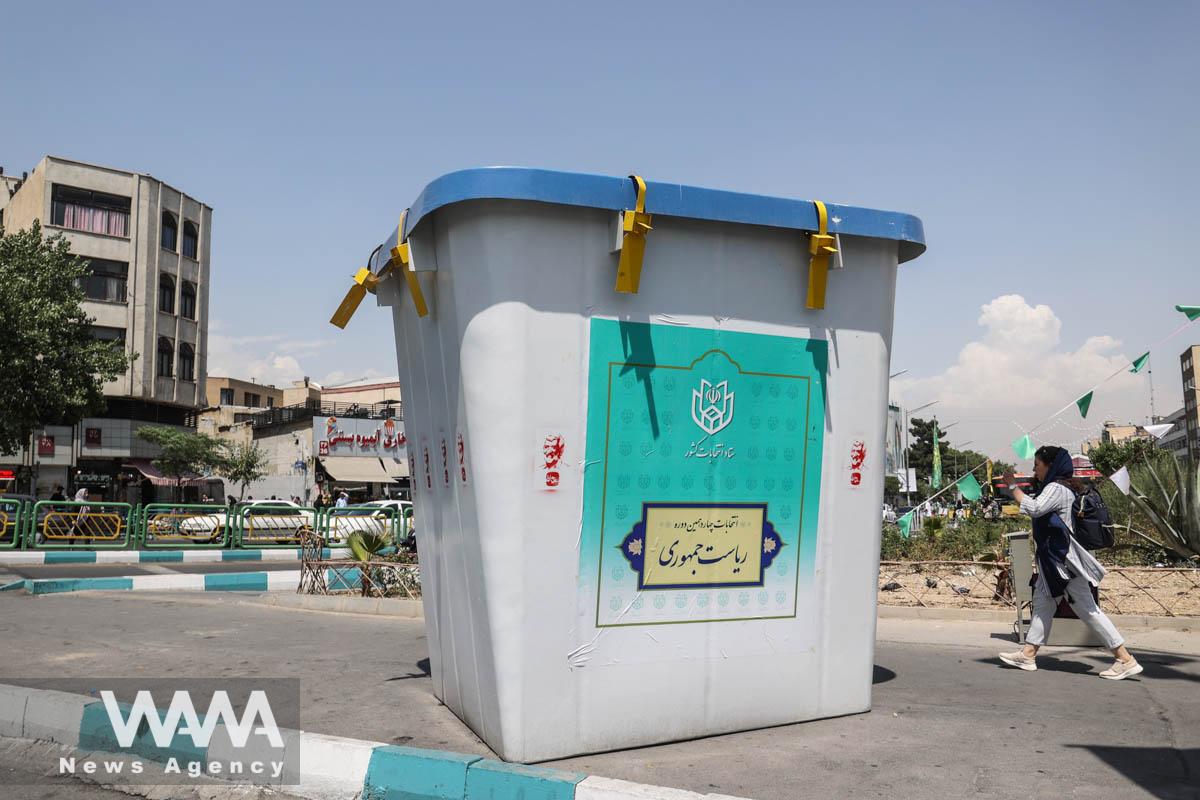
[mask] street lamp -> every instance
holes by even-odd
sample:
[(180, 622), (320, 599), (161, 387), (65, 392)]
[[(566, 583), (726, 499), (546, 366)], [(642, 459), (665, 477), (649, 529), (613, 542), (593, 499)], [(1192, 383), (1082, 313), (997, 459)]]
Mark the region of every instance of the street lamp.
[(931, 402), (910, 410), (902, 410), (904, 422), (904, 435), (905, 439), (904, 454), (904, 468), (906, 504), (911, 506), (911, 485), (908, 462), (909, 444), (909, 419), (912, 414), (941, 402), (936, 400)]
[(889, 380), (893, 379), (910, 371), (909, 369), (905, 369), (896, 373), (889, 375)]
[(973, 440), (969, 440), (969, 441), (961, 443), (958, 448), (955, 448), (955, 475), (959, 474), (958, 455), (960, 448), (964, 448), (968, 445), (973, 444)]

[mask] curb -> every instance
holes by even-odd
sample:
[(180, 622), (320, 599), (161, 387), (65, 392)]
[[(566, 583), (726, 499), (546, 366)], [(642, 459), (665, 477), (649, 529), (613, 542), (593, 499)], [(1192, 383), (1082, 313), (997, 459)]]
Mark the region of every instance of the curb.
[[(931, 608), (922, 607), (878, 605), (878, 618), (887, 619), (949, 621), (971, 621), (1004, 623), (1011, 626), (1015, 621), (1015, 611), (977, 609)], [(1119, 627), (1133, 629), (1182, 631), (1183, 632), (1200, 631), (1200, 617), (1112, 614), (1112, 618)]]
[(398, 598), (375, 598), (345, 595), (268, 594), (245, 602), (287, 609), (333, 613), (343, 613), (373, 615), (412, 619), (423, 619), (423, 604), (421, 600)]
[[(92, 578), (27, 579), (2, 586), (0, 592), (23, 589), (33, 595), (88, 591), (234, 591), (260, 592), (298, 589), (301, 570), (282, 570), (269, 572), (248, 572), (193, 574), (123, 576)], [(356, 589), (359, 571), (355, 568), (339, 572), (329, 568), (326, 572), (326, 581), (331, 589)]]
[[(0, 565), (99, 564), (152, 563), (207, 563), (245, 561), (299, 561), (301, 557), (300, 548), (225, 550), (212, 549), (204, 550), (58, 550), (36, 551), (0, 551)], [(321, 555), (325, 559), (346, 557), (350, 554), (348, 548), (325, 548)]]
[[(726, 795), (706, 794), (519, 764), (511, 764), (468, 754), (391, 745), (280, 728), (284, 744), (283, 761), (297, 767), (299, 784), (272, 787), (311, 800), (357, 800), (361, 798), (420, 798), (424, 800), (499, 800), (504, 797), (530, 800), (741, 800)], [(130, 748), (94, 747), (117, 744), (101, 700), (89, 696), (0, 684), (0, 736), (51, 742), (80, 750), (95, 749), (136, 754), (161, 763), (180, 755), (179, 745), (162, 751), (143, 739)], [(196, 749), (187, 752), (200, 761), (228, 759), (228, 738), (217, 733), (204, 753)]]

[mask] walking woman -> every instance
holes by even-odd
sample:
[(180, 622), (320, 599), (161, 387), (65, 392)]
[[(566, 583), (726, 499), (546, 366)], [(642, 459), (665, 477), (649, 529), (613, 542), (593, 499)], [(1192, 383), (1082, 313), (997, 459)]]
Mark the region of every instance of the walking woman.
[(1034, 472), (1040, 489), (1032, 494), (1027, 494), (1016, 487), (1014, 477), (1010, 472), (1004, 476), (1021, 511), (1033, 519), (1033, 536), (1036, 546), (1037, 577), (1032, 601), (1032, 619), (1023, 649), (998, 656), (1004, 663), (1023, 670), (1036, 670), (1036, 653), (1045, 644), (1059, 600), (1065, 595), (1076, 615), (1100, 636), (1116, 658), (1113, 666), (1099, 673), (1102, 678), (1119, 680), (1139, 674), (1143, 669), (1124, 646), (1124, 640), (1107, 615), (1097, 605), (1091, 589), (1099, 585), (1106, 571), (1093, 556), (1074, 539), (1071, 508), (1076, 494), (1065, 484), (1073, 478), (1073, 463), (1066, 449), (1044, 445), (1035, 452)]

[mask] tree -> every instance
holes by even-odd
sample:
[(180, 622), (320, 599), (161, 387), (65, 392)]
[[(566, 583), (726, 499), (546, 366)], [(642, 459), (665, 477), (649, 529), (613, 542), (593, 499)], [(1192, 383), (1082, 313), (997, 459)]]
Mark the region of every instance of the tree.
[(1156, 453), (1160, 452), (1152, 440), (1140, 438), (1132, 438), (1119, 443), (1108, 441), (1092, 447), (1087, 454), (1094, 467), (1104, 475), (1110, 475), (1124, 466), (1131, 466), (1136, 462), (1155, 458)]
[[(919, 478), (917, 490), (912, 493), (915, 499), (922, 500), (933, 492), (927, 483), (932, 472), (933, 432), (934, 420), (910, 418), (911, 443), (907, 452), (908, 466), (915, 469)], [(939, 430), (939, 448), (945, 477), (942, 488), (962, 475), (990, 459), (986, 454), (971, 450), (959, 450), (952, 446), (944, 430)], [(993, 474), (997, 476), (1015, 468), (1012, 464), (993, 459)], [(986, 483), (986, 473), (981, 469), (974, 473), (981, 484)]]
[(0, 336), (0, 452), (14, 452), (28, 444), (33, 431), (47, 424), (73, 424), (88, 415), (104, 409), (103, 385), (125, 373), (134, 357), (127, 355), (120, 343), (93, 339), (90, 328), (93, 321), (81, 308), (85, 295), (79, 284), (89, 271), (85, 261), (71, 255), (69, 244), (60, 233), (43, 240), (41, 226), (36, 220), (29, 230), (6, 234), (0, 229), (0, 318), (4, 324)]
[[(933, 433), (934, 421), (914, 417), (909, 420), (910, 428), (911, 443), (907, 451), (908, 467), (915, 469), (918, 476), (924, 476), (927, 480), (932, 471)], [(945, 441), (939, 443), (943, 458), (942, 462), (945, 466)]]
[(268, 461), (266, 453), (256, 442), (248, 445), (238, 444), (229, 450), (225, 463), (220, 469), (220, 474), (239, 486), (239, 501), (243, 497), (249, 484), (265, 476), (267, 472)]
[(169, 427), (157, 426), (147, 426), (138, 430), (137, 437), (158, 445), (162, 451), (161, 455), (152, 462), (165, 475), (176, 478), (177, 497), (181, 496), (182, 481), (190, 475), (206, 475), (224, 469), (227, 462), (224, 443), (215, 437)]

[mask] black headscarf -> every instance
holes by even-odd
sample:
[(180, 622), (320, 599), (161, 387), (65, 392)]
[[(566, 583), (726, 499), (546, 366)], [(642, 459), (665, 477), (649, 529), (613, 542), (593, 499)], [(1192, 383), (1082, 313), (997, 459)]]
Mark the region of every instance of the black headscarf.
[[(1051, 512), (1033, 519), (1033, 535), (1037, 548), (1037, 563), (1054, 597), (1060, 597), (1066, 593), (1067, 578), (1062, 577), (1059, 567), (1066, 563), (1071, 543), (1071, 531), (1056, 512)], [(1035, 497), (1053, 483), (1070, 479), (1073, 475), (1073, 463), (1068, 451), (1062, 448), (1055, 448), (1056, 452), (1042, 481)]]

